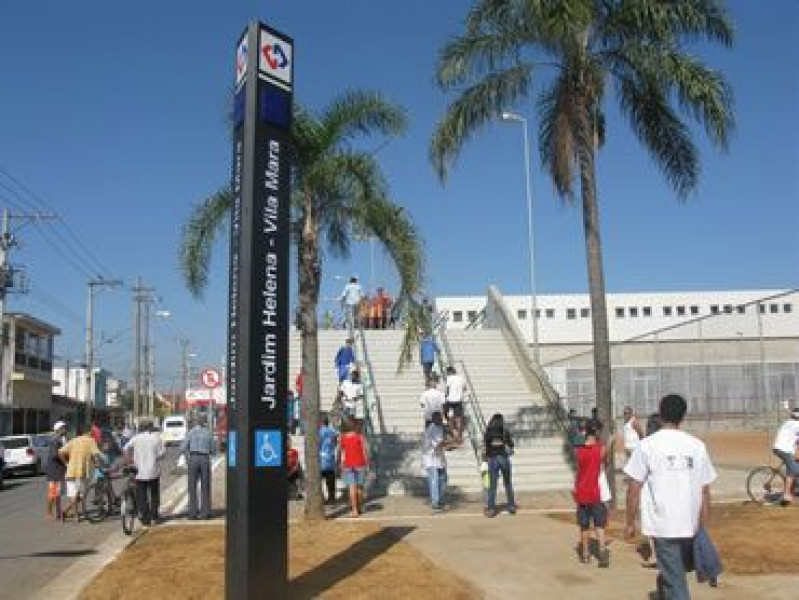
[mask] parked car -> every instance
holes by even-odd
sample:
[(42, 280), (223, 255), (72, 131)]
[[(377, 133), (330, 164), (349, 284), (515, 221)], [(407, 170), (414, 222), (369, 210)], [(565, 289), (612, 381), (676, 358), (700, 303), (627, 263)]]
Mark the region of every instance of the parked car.
[(0, 443), (4, 449), (4, 465), (3, 469), (7, 475), (22, 472), (27, 472), (34, 475), (41, 473), (46, 465), (48, 450), (48, 445), (51, 438), (51, 434), (20, 434), (0, 438)]
[(187, 433), (187, 423), (185, 417), (181, 415), (172, 415), (164, 418), (162, 432), (162, 439), (165, 445), (175, 444), (179, 444), (183, 442)]

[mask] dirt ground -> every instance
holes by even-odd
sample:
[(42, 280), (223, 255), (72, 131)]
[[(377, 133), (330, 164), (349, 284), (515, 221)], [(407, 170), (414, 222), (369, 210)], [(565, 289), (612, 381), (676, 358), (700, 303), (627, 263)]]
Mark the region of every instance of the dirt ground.
[[(453, 574), (442, 570), (402, 541), (403, 528), (381, 528), (375, 524), (353, 523), (348, 526), (329, 523), (310, 524), (302, 523), (290, 526), (289, 543), (290, 597), (299, 599), (314, 598), (335, 599), (377, 597), (429, 597), (430, 590), (435, 589), (438, 597), (459, 600), (482, 598), (481, 593)], [(171, 526), (152, 530), (144, 534), (90, 583), (80, 596), (80, 600), (170, 600), (177, 597), (195, 600), (224, 598), (224, 528), (219, 526)]]
[(750, 432), (715, 432), (699, 434), (696, 435), (706, 443), (712, 459), (715, 464), (722, 466), (752, 467), (768, 463), (775, 459), (771, 451), (774, 432), (752, 431)]
[[(799, 570), (799, 545), (792, 542), (799, 513), (799, 506), (785, 508), (755, 505), (751, 503), (742, 504), (712, 506), (708, 531), (719, 552), (726, 573), (745, 575), (776, 574), (796, 574)], [(622, 510), (612, 515), (608, 532), (617, 553), (620, 547), (628, 547), (630, 552), (635, 552), (635, 548), (643, 542), (644, 538), (629, 542), (623, 539), (624, 515)], [(560, 514), (551, 515), (557, 520), (574, 523), (574, 515)]]
[[(776, 462), (771, 452), (771, 448), (775, 432), (752, 431), (688, 432), (705, 441), (714, 464), (718, 466), (747, 468)], [(618, 455), (617, 464), (624, 464), (623, 442), (620, 436), (615, 443)]]

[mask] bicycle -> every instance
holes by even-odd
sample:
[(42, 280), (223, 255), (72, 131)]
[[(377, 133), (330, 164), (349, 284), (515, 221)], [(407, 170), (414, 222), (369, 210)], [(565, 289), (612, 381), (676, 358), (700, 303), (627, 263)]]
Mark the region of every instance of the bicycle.
[(135, 490), (136, 490), (135, 478), (137, 471), (135, 466), (130, 465), (123, 467), (123, 475), (126, 479), (124, 487), (121, 494), (121, 499), (120, 512), (123, 532), (127, 535), (132, 535), (138, 513)]
[(97, 468), (95, 471), (95, 479), (87, 488), (82, 498), (82, 513), (84, 517), (92, 523), (99, 523), (112, 514), (120, 504), (120, 498), (116, 496), (113, 487), (111, 474), (111, 470), (107, 468)]
[[(772, 503), (778, 503), (783, 497), (786, 485), (786, 476), (785, 465), (783, 463), (778, 467), (773, 467), (769, 465), (760, 466), (753, 469), (749, 472), (746, 482), (747, 493), (751, 500), (757, 504)], [(795, 479), (794, 486), (794, 494), (798, 491), (797, 481)]]

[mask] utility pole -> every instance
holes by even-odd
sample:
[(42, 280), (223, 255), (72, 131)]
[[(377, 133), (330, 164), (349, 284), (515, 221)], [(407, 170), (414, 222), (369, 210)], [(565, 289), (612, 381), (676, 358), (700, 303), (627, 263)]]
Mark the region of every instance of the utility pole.
[[(145, 399), (145, 404), (142, 403), (142, 392), (150, 389), (149, 374), (150, 370), (149, 359), (149, 318), (150, 306), (153, 300), (154, 288), (144, 286), (139, 276), (133, 289), (134, 309), (134, 340), (133, 363), (134, 397), (134, 419), (136, 423), (143, 414), (151, 415), (150, 402)], [(144, 325), (144, 332), (141, 331)]]
[(6, 377), (4, 366), (5, 356), (5, 348), (8, 343), (6, 337), (4, 320), (7, 294), (15, 287), (14, 276), (18, 271), (10, 266), (10, 249), (18, 244), (16, 238), (10, 229), (10, 223), (12, 219), (21, 221), (23, 225), (32, 222), (37, 222), (56, 218), (54, 214), (44, 213), (20, 214), (9, 214), (8, 209), (3, 207), (0, 228), (0, 405), (8, 403), (8, 381), (11, 377)]
[(94, 395), (94, 380), (93, 376), (94, 360), (94, 335), (93, 326), (94, 296), (96, 292), (105, 289), (110, 289), (120, 286), (123, 282), (118, 279), (107, 279), (99, 275), (98, 277), (91, 279), (87, 282), (86, 339), (85, 364), (85, 381), (86, 395), (85, 404), (86, 426), (87, 430), (91, 426), (95, 400)]
[(183, 337), (179, 341), (181, 352), (180, 375), (181, 389), (183, 398), (184, 410), (185, 412), (187, 400), (186, 398), (189, 384), (188, 380), (189, 372), (188, 364), (189, 356), (189, 349), (190, 339)]

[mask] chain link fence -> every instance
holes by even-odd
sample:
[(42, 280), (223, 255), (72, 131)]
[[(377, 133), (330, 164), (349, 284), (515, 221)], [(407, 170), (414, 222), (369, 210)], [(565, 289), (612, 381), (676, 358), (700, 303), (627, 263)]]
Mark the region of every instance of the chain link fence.
[[(647, 415), (657, 411), (659, 399), (670, 392), (685, 396), (689, 406), (689, 426), (710, 429), (769, 429), (786, 417), (787, 411), (799, 399), (799, 292), (794, 290), (741, 305), (724, 305), (715, 307), (715, 312), (611, 345), (614, 416), (620, 419), (624, 406), (630, 405), (639, 415)], [(589, 345), (578, 349), (543, 349), (542, 365), (567, 406), (586, 416), (595, 405), (593, 355)]]

